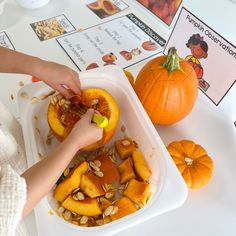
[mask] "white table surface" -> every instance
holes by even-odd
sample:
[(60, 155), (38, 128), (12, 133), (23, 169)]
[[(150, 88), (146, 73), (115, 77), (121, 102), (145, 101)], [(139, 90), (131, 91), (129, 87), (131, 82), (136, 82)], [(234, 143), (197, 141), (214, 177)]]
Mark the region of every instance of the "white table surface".
[[(187, 118), (175, 125), (164, 127), (156, 127), (165, 144), (173, 140), (185, 138), (194, 140), (205, 147), (214, 160), (215, 168), (212, 180), (207, 186), (199, 190), (193, 190), (189, 191), (189, 195), (184, 205), (177, 209), (121, 232), (115, 235), (129, 236), (158, 235), (170, 236), (174, 235), (185, 236), (193, 236), (197, 235), (208, 236), (232, 236), (236, 234), (236, 129), (233, 123), (236, 119), (236, 86), (233, 87), (217, 108), (200, 92), (198, 101), (193, 111)], [(58, 62), (69, 66), (77, 70), (75, 66), (59, 46), (54, 39), (40, 42), (28, 24), (44, 19), (64, 13), (68, 17), (75, 27), (83, 29), (98, 23), (98, 18), (92, 16), (85, 9), (83, 1), (73, 0), (51, 0), (51, 3), (45, 7), (38, 10), (28, 10), (18, 7), (13, 0), (8, 0), (3, 13), (0, 17), (0, 32), (5, 31), (10, 38), (15, 48), (20, 51), (46, 59)], [(236, 32), (235, 28), (236, 16), (236, 5), (228, 0), (186, 0), (183, 5), (229, 41), (236, 45)], [(20, 87), (19, 81), (30, 83), (30, 77), (23, 75), (18, 75), (0, 74), (0, 98), (2, 102), (6, 104), (14, 115), (19, 119), (16, 97), (17, 92)], [(133, 11), (137, 16), (167, 39), (170, 33), (170, 29), (165, 28), (159, 21), (144, 10), (132, 0), (125, 0), (130, 6), (130, 8), (116, 15), (109, 18), (110, 19)], [(31, 236), (37, 236), (33, 212), (26, 219), (28, 229)], [(142, 64), (131, 69), (134, 74), (137, 74)], [(14, 100), (10, 99), (13, 94)], [(106, 21), (106, 19), (100, 21)]]

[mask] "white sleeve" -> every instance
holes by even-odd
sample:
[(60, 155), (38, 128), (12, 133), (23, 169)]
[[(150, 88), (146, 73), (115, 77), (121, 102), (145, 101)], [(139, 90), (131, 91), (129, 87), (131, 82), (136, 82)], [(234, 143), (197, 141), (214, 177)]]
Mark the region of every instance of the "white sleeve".
[(24, 178), (19, 175), (8, 165), (3, 165), (5, 166), (0, 166), (0, 235), (9, 236), (14, 236), (15, 234), (16, 228), (21, 219), (22, 214), (23, 210), (26, 200), (26, 183)]

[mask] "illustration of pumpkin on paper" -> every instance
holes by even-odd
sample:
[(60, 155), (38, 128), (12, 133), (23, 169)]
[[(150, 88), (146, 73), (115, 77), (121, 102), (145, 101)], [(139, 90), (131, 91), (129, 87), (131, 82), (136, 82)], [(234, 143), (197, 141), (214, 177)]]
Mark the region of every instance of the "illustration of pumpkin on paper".
[(122, 57), (127, 61), (131, 60), (134, 56), (137, 56), (141, 54), (142, 52), (139, 48), (135, 48), (130, 51), (123, 50), (119, 52)]
[(105, 62), (104, 66), (107, 65), (115, 65), (115, 63), (114, 63), (117, 59), (116, 55), (114, 53), (110, 52), (110, 53), (103, 55), (102, 58), (103, 62)]
[(154, 51), (158, 49), (158, 45), (153, 41), (151, 39), (147, 41), (144, 41), (142, 44), (142, 48), (147, 51)]
[(204, 41), (202, 36), (199, 34), (193, 34), (189, 39), (186, 45), (191, 51), (191, 55), (186, 56), (185, 59), (186, 60), (191, 64), (196, 74), (199, 81), (199, 86), (205, 90), (209, 87), (208, 83), (203, 79), (204, 70), (199, 59), (203, 59), (202, 58), (206, 59), (208, 56), (208, 44)]

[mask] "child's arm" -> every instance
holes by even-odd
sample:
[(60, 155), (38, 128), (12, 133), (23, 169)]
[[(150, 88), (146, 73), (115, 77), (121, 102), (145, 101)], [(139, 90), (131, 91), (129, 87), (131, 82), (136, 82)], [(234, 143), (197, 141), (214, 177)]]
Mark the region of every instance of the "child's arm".
[(71, 132), (68, 136), (56, 149), (51, 155), (45, 158), (30, 168), (21, 175), (26, 179), (27, 189), (27, 200), (23, 212), (23, 217), (27, 215), (35, 206), (50, 190), (59, 178), (78, 150), (101, 139), (104, 130), (96, 125), (91, 123), (91, 121), (94, 111), (93, 109), (89, 109), (82, 119), (75, 125)]
[(13, 73), (26, 74), (34, 76), (40, 79), (53, 88), (68, 98), (69, 94), (65, 87), (66, 86), (72, 90), (76, 94), (80, 94), (80, 87), (79, 74), (75, 71), (68, 67), (60, 64), (43, 60), (39, 58), (28, 55), (15, 51), (6, 48), (0, 47), (0, 73)]

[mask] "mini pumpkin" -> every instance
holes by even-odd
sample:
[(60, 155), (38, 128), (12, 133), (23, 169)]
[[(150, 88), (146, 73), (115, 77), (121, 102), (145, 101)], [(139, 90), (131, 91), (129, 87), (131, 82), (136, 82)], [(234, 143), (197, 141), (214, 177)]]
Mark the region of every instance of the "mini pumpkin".
[(189, 114), (194, 106), (198, 95), (198, 81), (195, 73), (191, 65), (186, 61), (178, 57), (177, 52), (175, 48), (170, 48), (168, 56), (160, 56), (148, 62), (140, 71), (135, 82), (134, 89), (136, 93), (153, 123), (163, 125), (174, 124)]
[(171, 143), (166, 147), (179, 170), (186, 183), (189, 188), (197, 189), (202, 187), (208, 183), (212, 176), (213, 171), (214, 167), (212, 159), (208, 155), (206, 151), (203, 147), (199, 145), (190, 140), (184, 140), (180, 141), (175, 141)]
[(81, 96), (73, 96), (70, 100), (66, 100), (58, 95), (56, 97), (52, 97), (51, 102), (48, 107), (48, 112), (47, 116), (49, 125), (52, 131), (59, 141), (64, 140), (68, 135), (77, 121), (81, 118), (88, 108), (93, 108), (101, 113), (101, 115), (106, 116), (108, 120), (108, 125), (104, 128), (103, 133), (103, 138), (97, 142), (86, 147), (81, 150), (84, 151), (91, 151), (103, 146), (110, 140), (115, 132), (117, 126), (119, 121), (120, 114), (118, 105), (112, 95), (106, 91), (102, 89), (98, 88), (89, 88), (83, 90)]

